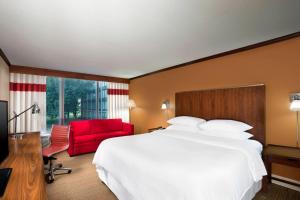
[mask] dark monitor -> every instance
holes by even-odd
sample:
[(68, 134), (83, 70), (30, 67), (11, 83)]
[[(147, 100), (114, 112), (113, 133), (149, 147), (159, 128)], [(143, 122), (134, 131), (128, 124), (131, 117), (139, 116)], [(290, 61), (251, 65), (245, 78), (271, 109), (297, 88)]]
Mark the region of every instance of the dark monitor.
[(9, 152), (8, 145), (8, 103), (9, 102), (0, 100), (0, 163), (7, 157)]
[[(8, 103), (9, 102), (0, 100), (0, 163), (3, 162), (8, 155), (9, 154), (8, 137)], [(5, 169), (0, 169), (0, 197), (3, 196), (6, 187), (12, 170), (11, 168), (3, 168)]]

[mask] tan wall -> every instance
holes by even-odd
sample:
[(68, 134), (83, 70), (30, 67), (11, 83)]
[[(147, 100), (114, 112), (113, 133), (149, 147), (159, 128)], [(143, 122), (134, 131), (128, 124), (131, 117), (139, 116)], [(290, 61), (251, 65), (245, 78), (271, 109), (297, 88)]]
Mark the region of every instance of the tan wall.
[[(266, 135), (267, 143), (294, 146), (296, 143), (296, 114), (289, 110), (289, 94), (292, 92), (300, 92), (300, 37), (293, 39), (251, 50), (214, 59), (184, 67), (155, 74), (148, 76), (132, 80), (130, 84), (130, 98), (135, 100), (137, 107), (131, 111), (131, 121), (135, 126), (135, 133), (143, 133), (149, 128), (163, 125), (166, 126), (166, 115), (160, 108), (162, 101), (166, 99), (170, 100), (172, 108), (170, 112), (170, 116), (174, 116), (174, 108), (175, 92), (181, 91), (198, 90), (210, 88), (217, 88), (249, 85), (253, 84), (262, 83), (266, 84)], [(300, 169), (290, 168), (274, 165), (274, 173), (295, 179), (300, 181)]]
[(0, 56), (0, 100), (5, 100), (9, 101), (9, 68), (8, 66)]

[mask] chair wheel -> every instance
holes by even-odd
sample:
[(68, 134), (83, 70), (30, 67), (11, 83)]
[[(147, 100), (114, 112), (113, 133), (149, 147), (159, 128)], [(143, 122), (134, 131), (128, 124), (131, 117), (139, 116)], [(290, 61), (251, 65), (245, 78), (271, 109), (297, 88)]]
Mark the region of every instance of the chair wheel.
[(62, 168), (64, 166), (62, 164), (58, 164), (58, 168)]
[(73, 170), (68, 170), (68, 174), (70, 174), (72, 171)]
[(49, 184), (53, 183), (54, 179), (52, 177), (50, 173), (49, 173), (45, 175), (45, 181)]

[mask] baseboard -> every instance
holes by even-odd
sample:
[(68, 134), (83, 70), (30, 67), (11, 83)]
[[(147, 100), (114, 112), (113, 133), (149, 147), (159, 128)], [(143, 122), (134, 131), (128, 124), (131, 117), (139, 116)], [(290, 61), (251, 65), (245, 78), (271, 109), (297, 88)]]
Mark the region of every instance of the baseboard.
[[(272, 183), (285, 187), (291, 189), (295, 190), (300, 192), (300, 187), (295, 185), (294, 185), (284, 182), (277, 180), (273, 180), (272, 178)], [(295, 180), (284, 177), (274, 174), (272, 174), (272, 177), (279, 179), (281, 179), (285, 181), (299, 185), (300, 185), (300, 181)]]

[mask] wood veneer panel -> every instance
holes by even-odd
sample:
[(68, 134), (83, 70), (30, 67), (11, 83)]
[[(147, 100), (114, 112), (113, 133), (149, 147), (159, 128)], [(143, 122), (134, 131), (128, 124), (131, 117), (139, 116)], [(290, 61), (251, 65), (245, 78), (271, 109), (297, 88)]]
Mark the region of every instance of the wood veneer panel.
[(44, 175), (44, 168), (41, 150), (41, 141), (39, 133), (28, 133), (24, 135), (22, 140), (18, 139), (18, 140), (9, 139), (9, 155), (5, 161), (0, 165), (1, 168), (13, 168), (4, 196), (0, 199), (23, 200), (46, 200), (47, 198)]
[(254, 139), (258, 140), (263, 144), (265, 144), (265, 85), (258, 85), (256, 86), (234, 88), (216, 89), (197, 91), (180, 92), (175, 94), (175, 100), (176, 104), (175, 111), (175, 115), (178, 116), (184, 115), (204, 118), (205, 120), (218, 119), (229, 119), (241, 121), (253, 126), (253, 129), (248, 132), (254, 135)]

